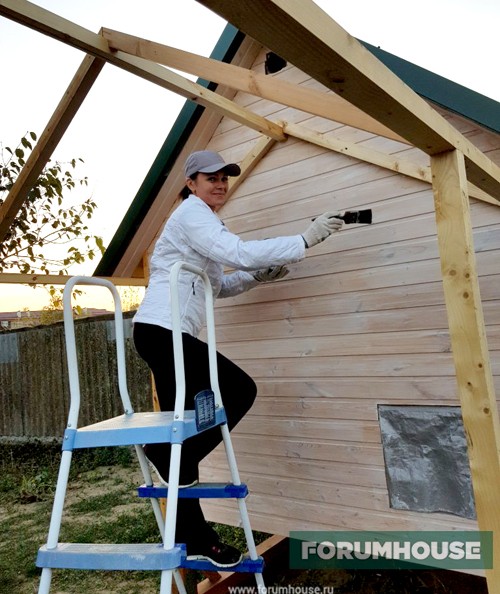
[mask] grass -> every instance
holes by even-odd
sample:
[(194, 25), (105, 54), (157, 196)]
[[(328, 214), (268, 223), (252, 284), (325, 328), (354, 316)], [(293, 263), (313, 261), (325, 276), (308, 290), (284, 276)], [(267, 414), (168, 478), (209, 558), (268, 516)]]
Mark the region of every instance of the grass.
[[(37, 550), (46, 540), (60, 458), (60, 446), (56, 443), (33, 442), (29, 444), (0, 444), (0, 594), (28, 594), (37, 593), (40, 571), (35, 564)], [(141, 479), (135, 458), (129, 448), (99, 449), (75, 452), (70, 477), (60, 540), (68, 542), (159, 542), (158, 529), (148, 500), (136, 498), (135, 490)], [(291, 571), (284, 564), (267, 566), (264, 576), (267, 585), (298, 592), (314, 591), (317, 587), (340, 594), (488, 594), (484, 578), (446, 571), (412, 570), (357, 571), (353, 570), (325, 570)], [(55, 570), (50, 594), (90, 593), (95, 594), (151, 594), (159, 592), (159, 574), (155, 572), (122, 572)], [(215, 528), (224, 540), (242, 549), (246, 548), (243, 530), (217, 524)], [(264, 540), (268, 535), (255, 532), (256, 542)], [(253, 576), (249, 576), (248, 585), (254, 585)]]
[[(60, 447), (56, 444), (32, 444), (20, 446), (1, 446), (0, 511), (0, 581), (0, 593), (25, 594), (37, 591), (40, 571), (35, 565), (37, 550), (46, 540), (58, 469)], [(64, 519), (59, 540), (69, 542), (159, 542), (158, 530), (149, 503), (134, 496), (137, 482), (134, 478), (131, 451), (126, 448), (114, 448), (110, 450), (102, 449), (75, 453), (71, 471)], [(79, 592), (122, 592), (126, 594), (155, 592), (158, 588), (158, 576), (150, 572), (92, 572), (65, 570), (56, 570), (54, 574), (51, 591), (68, 593)], [(119, 575), (119, 587), (116, 579)]]
[[(135, 490), (141, 479), (135, 458), (129, 448), (100, 449), (74, 452), (60, 538), (60, 542), (160, 543), (159, 533), (149, 500), (137, 498)], [(0, 445), (0, 544), (0, 587), (0, 594), (25, 594), (37, 591), (40, 571), (35, 565), (37, 550), (45, 541), (48, 529), (60, 457), (60, 445), (35, 443), (20, 445)], [(123, 572), (56, 570), (53, 574), (51, 592), (68, 594), (85, 592), (113, 594), (147, 594), (159, 591), (159, 572)], [(223, 538), (244, 549), (245, 541), (243, 530), (219, 525), (213, 525)], [(262, 540), (269, 536), (256, 534), (256, 538)]]

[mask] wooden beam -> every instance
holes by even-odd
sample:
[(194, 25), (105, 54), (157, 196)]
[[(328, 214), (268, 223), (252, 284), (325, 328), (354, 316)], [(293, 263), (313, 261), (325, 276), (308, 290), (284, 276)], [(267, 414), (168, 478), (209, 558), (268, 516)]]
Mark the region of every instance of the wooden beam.
[[(0, 284), (18, 284), (41, 285), (65, 285), (67, 281), (75, 275), (57, 275), (35, 274), (7, 273), (0, 273)], [(121, 286), (146, 286), (147, 282), (145, 278), (117, 277), (93, 277), (111, 281), (114, 285)]]
[(398, 141), (408, 143), (405, 139), (337, 95), (308, 88), (269, 76), (257, 73), (245, 68), (225, 63), (131, 35), (104, 28), (102, 34), (112, 49), (122, 51), (205, 79), (244, 92), (289, 106), (311, 114), (329, 119)]
[(228, 193), (228, 199), (251, 173), (251, 172), (262, 159), (269, 151), (276, 142), (275, 140), (266, 136), (262, 136), (247, 154), (240, 164), (241, 170), (240, 176), (230, 179), (230, 183)]
[(500, 594), (500, 515), (498, 511), (498, 494), (500, 490), (500, 426), (485, 330), (474, 249), (465, 171), (464, 156), (458, 151), (453, 151), (431, 158), (436, 217), (443, 283), (454, 360), (464, 427), (466, 433), (478, 524), (480, 530), (493, 531), (493, 569), (485, 570), (489, 594)]
[(42, 171), (81, 105), (105, 64), (104, 60), (90, 56), (86, 56), (76, 73), (25, 164), (4, 202), (0, 207), (0, 242), (3, 242), (9, 230), (30, 190)]
[(112, 51), (103, 37), (38, 6), (24, 0), (0, 0), (0, 14), (13, 20), (107, 61), (131, 73), (180, 95), (193, 102), (212, 109), (221, 114), (277, 140), (284, 140), (285, 136), (278, 125), (268, 120), (189, 80), (172, 71), (143, 59), (120, 52)]
[(285, 122), (283, 128), (287, 135), (297, 138), (302, 140), (355, 158), (360, 160), (374, 164), (423, 181), (431, 182), (431, 175), (429, 167), (416, 165), (410, 162), (364, 146), (356, 143), (351, 143), (339, 138), (331, 137), (309, 129), (301, 125), (288, 123)]
[[(432, 184), (432, 178), (430, 166), (422, 166), (400, 158), (365, 147), (357, 143), (351, 143), (341, 139), (325, 135), (297, 124), (283, 123), (284, 132), (290, 136), (355, 158), (396, 172)], [(496, 200), (469, 182), (468, 191), (469, 196), (500, 207), (500, 202)]]
[(359, 42), (342, 28), (312, 1), (304, 0), (255, 0), (251, 2), (228, 0), (196, 0), (202, 4), (339, 95), (386, 126), (429, 155), (436, 155), (458, 147), (464, 155), (469, 181), (500, 201), (500, 167), (494, 164), (477, 148), (404, 83)]

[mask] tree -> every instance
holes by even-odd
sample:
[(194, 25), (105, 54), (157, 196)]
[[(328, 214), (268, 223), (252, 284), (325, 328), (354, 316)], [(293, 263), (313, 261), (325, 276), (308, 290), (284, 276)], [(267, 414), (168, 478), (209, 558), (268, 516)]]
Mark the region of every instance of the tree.
[[(13, 222), (4, 241), (0, 245), (0, 272), (13, 269), (26, 274), (67, 274), (70, 266), (74, 264), (80, 264), (95, 257), (97, 253), (104, 253), (103, 239), (91, 234), (88, 225), (97, 204), (90, 198), (79, 204), (68, 205), (67, 194), (79, 186), (88, 186), (87, 177), (75, 178), (77, 164), (84, 161), (79, 158), (66, 163), (54, 162), (49, 161), (30, 191), (19, 212)], [(10, 148), (1, 146), (0, 157), (0, 205), (3, 203), (23, 167), (37, 137), (34, 132), (29, 132), (21, 140), (19, 145), (14, 151)]]

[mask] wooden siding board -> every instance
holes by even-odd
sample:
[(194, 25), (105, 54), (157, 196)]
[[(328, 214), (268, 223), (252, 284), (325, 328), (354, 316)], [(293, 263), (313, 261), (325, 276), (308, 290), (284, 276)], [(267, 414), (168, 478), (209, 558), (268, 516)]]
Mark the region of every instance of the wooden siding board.
[[(233, 349), (221, 350), (224, 354), (233, 358), (236, 363), (243, 366), (255, 378), (285, 377), (290, 378), (341, 377), (389, 377), (398, 376), (403, 377), (454, 376), (454, 368), (452, 359), (449, 353), (419, 354), (421, 353), (385, 355), (372, 354), (368, 355), (355, 355), (331, 357), (304, 357), (302, 361), (298, 361), (296, 357), (275, 357), (270, 360), (269, 354), (253, 359), (239, 358)], [(494, 369), (497, 374), (500, 369), (500, 361)]]
[[(350, 418), (344, 410), (340, 411), (337, 402), (341, 403), (346, 399), (354, 401), (356, 405), (346, 407), (350, 410), (361, 408), (366, 412), (377, 404), (411, 404), (431, 403), (435, 406), (439, 400), (446, 406), (458, 404), (455, 376), (439, 375), (439, 382), (431, 375), (424, 377), (408, 375), (387, 378), (375, 377), (357, 377), (345, 376), (341, 377), (281, 378), (259, 378), (257, 382), (259, 399), (263, 399), (272, 396), (280, 402), (284, 399), (286, 407), (286, 398), (292, 398), (296, 407), (307, 408), (312, 398), (321, 401), (320, 406), (326, 410), (333, 406), (333, 418)], [(497, 373), (493, 379), (498, 389), (500, 385), (500, 377)], [(353, 420), (359, 417), (355, 414)]]
[[(248, 485), (251, 492), (258, 492), (270, 497), (285, 497), (291, 500), (301, 500), (305, 497), (308, 501), (336, 505), (345, 505), (349, 507), (366, 509), (371, 506), (375, 509), (386, 512), (388, 501), (387, 492), (383, 487), (363, 488), (356, 486), (345, 486), (339, 483), (327, 481), (308, 481), (278, 477), (274, 480), (269, 480), (269, 477), (254, 476)], [(326, 475), (325, 479), (335, 478)]]
[(223, 351), (230, 351), (232, 356), (241, 359), (256, 358), (274, 359), (279, 352), (279, 358), (294, 358), (301, 359), (326, 357), (330, 358), (351, 356), (356, 357), (370, 356), (374, 353), (380, 356), (387, 355), (395, 355), (441, 353), (450, 353), (450, 340), (448, 330), (425, 329), (413, 331), (408, 330), (397, 332), (393, 331), (364, 334), (342, 334), (342, 339), (338, 340), (334, 330), (330, 336), (322, 336), (312, 335), (301, 337), (295, 335), (283, 338), (258, 338), (236, 342), (226, 343), (219, 342), (219, 348)]
[(277, 438), (306, 439), (314, 439), (321, 435), (326, 439), (333, 439), (337, 441), (363, 443), (380, 443), (380, 434), (378, 422), (335, 419), (321, 420), (306, 418), (302, 419), (296, 418), (280, 418), (276, 416), (269, 418), (261, 419), (255, 424), (255, 419), (250, 416), (241, 421), (238, 429), (239, 433), (265, 436), (270, 435)]
[[(295, 319), (290, 316), (284, 318), (278, 314), (277, 318), (270, 320), (269, 318), (245, 324), (221, 325), (218, 331), (218, 339), (220, 344), (240, 340), (261, 340), (271, 337), (275, 339), (284, 338), (319, 337), (358, 334), (379, 333), (383, 332), (394, 333), (405, 331), (426, 330), (448, 330), (445, 307), (439, 306), (429, 306), (423, 311), (419, 308), (401, 310), (368, 312), (361, 312), (354, 315), (347, 315), (334, 313), (321, 316), (309, 316), (304, 319)], [(500, 314), (497, 303), (495, 307), (490, 307), (492, 318), (500, 321)], [(401, 335), (394, 334), (395, 341)]]
[[(367, 530), (366, 515), (358, 508), (349, 506), (311, 502), (304, 500), (298, 501), (283, 497), (279, 499), (283, 517), (293, 517), (296, 526), (295, 530)], [(407, 530), (421, 531), (426, 530), (456, 530), (457, 517), (448, 517), (444, 514), (422, 514), (391, 510), (382, 511), (373, 509), (370, 512), (370, 530), (399, 530), (403, 520)], [(281, 517), (277, 517), (274, 510), (274, 504), (275, 498), (256, 495), (248, 498), (248, 508), (252, 524), (257, 529), (275, 532), (274, 526), (281, 526), (276, 533), (282, 533), (285, 526)], [(206, 508), (217, 510), (236, 525), (237, 519), (237, 511), (229, 505), (209, 503)], [(477, 524), (470, 520), (459, 520), (463, 529), (477, 529)], [(271, 522), (267, 521), (263, 526), (257, 518), (262, 514), (268, 515)]]
[[(380, 396), (370, 399), (358, 390), (355, 398), (348, 399), (345, 394), (328, 397), (328, 393), (322, 397), (308, 398), (301, 394), (293, 398), (287, 395), (276, 397), (264, 397), (262, 389), (263, 384), (261, 380), (258, 387), (258, 397), (248, 417), (255, 423), (259, 422), (256, 416), (275, 418), (313, 419), (329, 419), (349, 421), (375, 421), (378, 428), (378, 405), (388, 404), (393, 405), (408, 406), (418, 401), (418, 406), (432, 406), (436, 404), (435, 400), (411, 397), (403, 399), (400, 393), (395, 397), (386, 396), (383, 400)], [(443, 396), (444, 388), (435, 397), (445, 406), (457, 406), (458, 402), (454, 394), (451, 400), (446, 400)], [(243, 430), (243, 426), (237, 430)]]
[(350, 377), (320, 378), (316, 377), (306, 378), (260, 378), (258, 382), (259, 398), (271, 396), (297, 398), (297, 404), (300, 398), (315, 398), (321, 401), (325, 407), (333, 407), (331, 413), (339, 410), (334, 403), (339, 399), (348, 399), (360, 406), (367, 407), (372, 407), (374, 402), (385, 403), (389, 401), (402, 399), (416, 402), (441, 399), (458, 403), (454, 376), (441, 375), (441, 382), (436, 382), (435, 377), (416, 377), (412, 376), (383, 378), (377, 377)]
[[(270, 436), (264, 441), (261, 436), (235, 433), (233, 440), (236, 451), (260, 457), (271, 454), (275, 457), (274, 464), (278, 462), (280, 458), (291, 458), (309, 461), (340, 462), (350, 464), (373, 465), (383, 468), (383, 455), (379, 445), (359, 442), (352, 442), (346, 443), (325, 438), (311, 439), (283, 439)], [(276, 467), (273, 472), (277, 471)]]
[[(301, 459), (272, 455), (264, 456), (258, 459), (250, 453), (242, 452), (238, 454), (238, 467), (250, 482), (253, 477), (260, 477), (266, 480), (274, 480), (278, 478), (287, 478), (291, 480), (306, 480), (316, 483), (330, 482), (329, 477), (334, 477), (335, 484), (381, 489), (386, 489), (385, 472), (383, 468), (372, 465), (368, 461), (358, 464), (347, 462)], [(214, 451), (206, 461), (202, 463), (200, 471), (202, 480), (212, 480), (227, 479), (228, 475), (226, 457), (222, 451)]]

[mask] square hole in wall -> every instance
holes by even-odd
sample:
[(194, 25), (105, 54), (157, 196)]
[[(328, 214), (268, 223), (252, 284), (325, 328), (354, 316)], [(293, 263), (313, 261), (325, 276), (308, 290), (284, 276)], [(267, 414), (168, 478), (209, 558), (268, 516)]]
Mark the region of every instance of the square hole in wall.
[(466, 440), (460, 407), (438, 406), (393, 406), (379, 405), (378, 410), (390, 504), (391, 508), (425, 512), (444, 512), (471, 519), (476, 517)]

